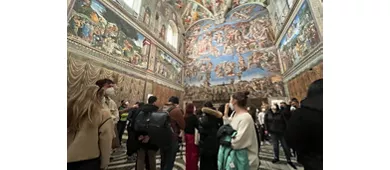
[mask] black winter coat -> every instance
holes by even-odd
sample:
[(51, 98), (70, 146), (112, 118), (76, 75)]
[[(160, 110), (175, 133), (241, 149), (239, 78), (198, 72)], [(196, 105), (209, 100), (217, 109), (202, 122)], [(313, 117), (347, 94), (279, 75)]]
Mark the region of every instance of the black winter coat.
[(272, 110), (268, 110), (266, 114), (265, 115), (264, 122), (265, 120), (265, 130), (272, 134), (282, 134), (285, 132), (287, 125), (286, 119), (285, 118), (283, 114), (279, 111), (275, 112), (277, 113), (272, 113)]
[(287, 106), (283, 108), (282, 107), (280, 111), (283, 115), (287, 121), (291, 118), (292, 113), (290, 109), (290, 107), (292, 106), (288, 105)]
[(202, 115), (198, 117), (199, 125), (200, 140), (199, 143), (200, 154), (213, 154), (217, 155), (218, 153), (219, 146), (219, 142), (217, 138), (217, 132), (220, 127), (223, 123), (222, 119), (206, 113), (202, 113)]
[(298, 162), (304, 165), (305, 169), (311, 169), (322, 170), (323, 143), (323, 102), (322, 95), (311, 98), (308, 98), (301, 102), (301, 108), (297, 109), (292, 115), (291, 119), (288, 121), (288, 125), (285, 134), (285, 139), (289, 147), (290, 147), (296, 150), (298, 155)]

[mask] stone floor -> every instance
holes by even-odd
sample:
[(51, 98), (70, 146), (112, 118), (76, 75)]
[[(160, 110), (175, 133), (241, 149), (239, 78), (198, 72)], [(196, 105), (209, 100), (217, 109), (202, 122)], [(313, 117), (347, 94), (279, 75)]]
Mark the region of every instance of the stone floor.
[[(264, 144), (266, 145), (261, 146), (260, 159), (260, 163), (259, 170), (293, 170), (293, 168), (288, 165), (284, 156), (283, 150), (284, 149), (280, 148), (280, 161), (274, 164), (271, 162), (273, 158), (273, 154), (272, 145), (268, 144)], [(129, 160), (127, 159), (125, 142), (122, 146), (118, 151), (112, 155), (112, 159), (108, 168), (108, 169), (113, 170), (135, 170), (135, 160)], [(181, 147), (180, 151), (181, 152), (177, 154), (175, 164), (174, 170), (185, 170), (185, 147)], [(296, 164), (296, 159), (292, 157), (292, 160), (295, 164), (299, 170), (303, 170), (303, 167)], [(157, 170), (159, 170), (160, 164), (160, 155), (157, 155)], [(123, 141), (127, 140), (127, 136), (125, 133)]]

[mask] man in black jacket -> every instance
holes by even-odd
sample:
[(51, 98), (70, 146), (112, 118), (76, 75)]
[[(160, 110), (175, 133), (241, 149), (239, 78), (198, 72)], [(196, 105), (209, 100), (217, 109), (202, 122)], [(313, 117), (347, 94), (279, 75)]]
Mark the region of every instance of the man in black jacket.
[(264, 120), (265, 121), (265, 125), (266, 133), (270, 132), (271, 136), (274, 153), (274, 158), (271, 162), (275, 163), (279, 161), (279, 142), (280, 142), (284, 151), (288, 164), (295, 169), (296, 169), (295, 165), (291, 162), (291, 159), (290, 150), (285, 140), (284, 135), (285, 129), (286, 131), (287, 124), (286, 120), (284, 116), (281, 112), (277, 104), (273, 104), (275, 105), (272, 105), (270, 110), (266, 113)]
[(288, 123), (287, 129), (285, 135), (286, 141), (290, 147), (294, 148), (297, 152), (298, 156), (298, 162), (302, 164), (305, 170), (323, 170), (323, 80), (319, 79), (312, 83), (309, 87), (307, 95), (307, 98), (302, 101), (300, 108), (293, 113), (291, 118)]
[(291, 115), (290, 106), (286, 104), (288, 103), (284, 102), (281, 102), (280, 105), (281, 112), (287, 121), (290, 119)]
[[(158, 146), (154, 145), (149, 142), (150, 137), (149, 137), (147, 132), (143, 131), (135, 131), (135, 136), (138, 141), (140, 148), (138, 149), (137, 156), (137, 161), (136, 166), (137, 164), (137, 170), (142, 170), (145, 168), (145, 164), (149, 162), (149, 165), (147, 169), (152, 170), (156, 170), (156, 153), (159, 149)], [(159, 108), (155, 105), (156, 101), (157, 101), (157, 97), (151, 95), (148, 99), (148, 104), (146, 104), (140, 107), (138, 112), (137, 113), (143, 112), (145, 114), (155, 112), (157, 112)]]
[(143, 104), (142, 102), (136, 102), (136, 104), (130, 108), (128, 116), (127, 118), (128, 122), (129, 122), (127, 126), (128, 138), (126, 145), (127, 147), (127, 154), (129, 159), (132, 160), (133, 160), (132, 155), (137, 152), (138, 148), (138, 144), (137, 140), (135, 136), (134, 127), (134, 120), (140, 107), (144, 105)]

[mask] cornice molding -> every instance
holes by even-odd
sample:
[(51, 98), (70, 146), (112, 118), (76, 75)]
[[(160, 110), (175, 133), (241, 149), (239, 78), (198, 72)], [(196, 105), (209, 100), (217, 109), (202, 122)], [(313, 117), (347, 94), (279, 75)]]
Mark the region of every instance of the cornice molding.
[(139, 68), (129, 63), (111, 56), (108, 54), (78, 42), (78, 41), (68, 37), (67, 50), (78, 55), (95, 61), (102, 64), (119, 72), (136, 77), (142, 79), (146, 81), (152, 81), (157, 83), (180, 91), (184, 91), (183, 85), (177, 84), (167, 81), (167, 79), (159, 76), (155, 74), (144, 69)]
[(317, 46), (314, 50), (304, 57), (294, 66), (286, 71), (283, 75), (283, 82), (286, 83), (308, 69), (315, 66), (316, 65), (321, 61), (323, 60), (323, 44), (321, 43), (317, 45)]
[(164, 42), (160, 39), (155, 37), (155, 36), (149, 29), (149, 28), (139, 21), (133, 16), (131, 15), (126, 11), (118, 4), (114, 4), (114, 3), (101, 0), (99, 0), (103, 5), (111, 10), (116, 14), (118, 15), (142, 34), (143, 34), (144, 37), (148, 39), (159, 48), (171, 56), (184, 66), (183, 57), (183, 56), (178, 54), (178, 53), (167, 46), (165, 42)]

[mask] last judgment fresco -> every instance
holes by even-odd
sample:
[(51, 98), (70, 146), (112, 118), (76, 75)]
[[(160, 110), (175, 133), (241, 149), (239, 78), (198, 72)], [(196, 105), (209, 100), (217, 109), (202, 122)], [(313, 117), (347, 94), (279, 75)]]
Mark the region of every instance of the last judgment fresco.
[(227, 14), (223, 24), (214, 24), (213, 20), (203, 20), (193, 25), (187, 32), (187, 40), (185, 46), (187, 59), (186, 60), (185, 82), (186, 98), (188, 100), (204, 99), (213, 100), (223, 99), (227, 97), (221, 95), (238, 91), (247, 90), (252, 93), (250, 97), (277, 97), (284, 96), (283, 85), (281, 81), (280, 69), (280, 65), (277, 54), (277, 50), (274, 45), (275, 39), (267, 9), (260, 5), (256, 4), (247, 4), (234, 9)]

